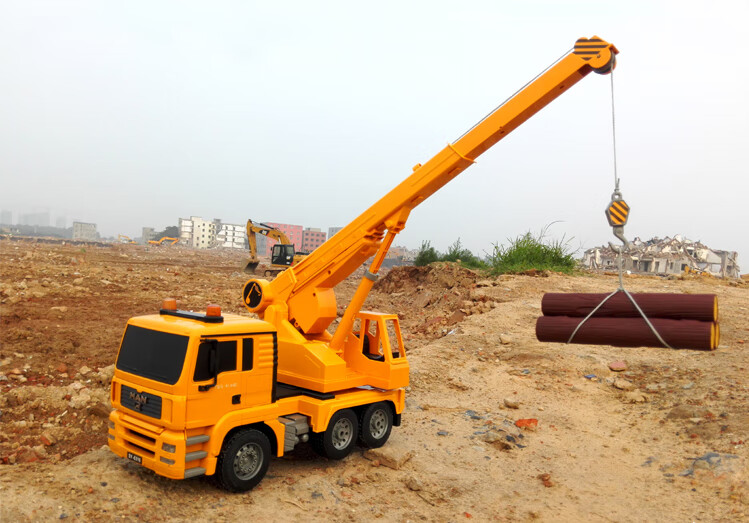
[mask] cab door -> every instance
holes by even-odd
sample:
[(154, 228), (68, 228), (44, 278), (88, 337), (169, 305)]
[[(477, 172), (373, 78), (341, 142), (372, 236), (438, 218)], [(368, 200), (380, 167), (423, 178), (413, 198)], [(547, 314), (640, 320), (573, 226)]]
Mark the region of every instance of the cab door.
[(242, 395), (243, 391), (242, 374), (239, 365), (238, 338), (227, 339), (223, 338), (205, 338), (200, 340), (194, 369), (188, 383), (187, 411), (186, 423), (188, 428), (212, 425), (225, 413), (242, 408)]
[(276, 337), (274, 333), (262, 333), (246, 336), (239, 341), (241, 349), (241, 364), (243, 387), (242, 403), (246, 408), (260, 405), (267, 405), (275, 401), (274, 390), (276, 381), (277, 349)]

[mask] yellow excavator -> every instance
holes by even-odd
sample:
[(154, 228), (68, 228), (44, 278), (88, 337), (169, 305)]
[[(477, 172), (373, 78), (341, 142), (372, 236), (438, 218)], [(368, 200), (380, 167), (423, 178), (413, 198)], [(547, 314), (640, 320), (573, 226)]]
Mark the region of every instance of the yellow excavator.
[(129, 244), (136, 244), (137, 242), (133, 240), (128, 236), (122, 234), (118, 234), (118, 243)]
[(279, 229), (270, 225), (262, 223), (253, 223), (251, 219), (248, 219), (246, 227), (250, 256), (249, 260), (243, 271), (250, 274), (255, 274), (259, 264), (259, 259), (257, 253), (257, 247), (256, 234), (261, 234), (265, 237), (278, 241), (272, 248), (271, 257), (271, 264), (264, 269), (263, 273), (266, 277), (275, 276), (284, 270), (300, 262), (306, 258), (307, 253), (296, 253), (293, 245), (287, 236)]
[(148, 243), (154, 245), (161, 245), (166, 242), (170, 245), (174, 245), (179, 242), (179, 238), (169, 237), (163, 237), (158, 240), (149, 240)]

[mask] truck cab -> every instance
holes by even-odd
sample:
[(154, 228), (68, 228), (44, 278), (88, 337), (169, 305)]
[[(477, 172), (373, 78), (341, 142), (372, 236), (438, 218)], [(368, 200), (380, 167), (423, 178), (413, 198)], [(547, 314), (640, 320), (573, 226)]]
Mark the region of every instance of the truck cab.
[[(180, 479), (203, 475), (216, 475), (220, 483), (229, 490), (247, 490), (262, 479), (271, 455), (279, 456), (293, 449), (297, 443), (311, 441), (318, 452), (333, 459), (340, 459), (349, 454), (357, 442), (371, 447), (385, 444), (393, 425), (399, 424), (404, 404), (404, 390), (384, 391), (366, 387), (357, 387), (334, 394), (313, 391), (278, 381), (278, 335), (270, 323), (240, 315), (222, 314), (218, 306), (209, 306), (205, 314), (178, 310), (173, 300), (166, 300), (159, 313), (131, 318), (126, 326), (117, 359), (111, 389), (112, 412), (109, 419), (108, 445), (116, 455), (132, 460), (166, 477)], [(231, 446), (249, 435), (255, 438), (241, 454)], [(363, 430), (359, 431), (363, 419), (369, 420)]]

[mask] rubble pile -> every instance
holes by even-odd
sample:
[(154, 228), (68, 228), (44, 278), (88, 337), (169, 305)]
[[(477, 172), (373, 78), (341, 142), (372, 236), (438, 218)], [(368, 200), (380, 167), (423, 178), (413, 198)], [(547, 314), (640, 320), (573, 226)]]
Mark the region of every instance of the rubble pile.
[[(623, 253), (622, 269), (633, 273), (667, 275), (680, 275), (686, 273), (703, 274), (728, 278), (740, 278), (740, 269), (738, 263), (738, 254), (734, 251), (713, 250), (698, 241), (692, 241), (676, 234), (673, 238), (667, 237), (663, 239), (655, 238), (645, 241), (637, 237)], [(610, 247), (603, 246), (586, 250), (582, 262), (587, 269), (618, 270), (617, 252)]]
[(386, 276), (377, 281), (374, 287), (375, 294), (367, 301), (367, 305), (377, 304), (380, 311), (386, 312), (394, 310), (399, 311), (404, 332), (412, 336), (431, 339), (447, 334), (455, 324), (459, 323), (468, 316), (488, 312), (496, 306), (496, 300), (485, 290), (496, 285), (495, 281), (483, 279), (483, 275), (454, 263), (442, 262), (421, 267), (411, 266), (395, 267), (388, 272)]

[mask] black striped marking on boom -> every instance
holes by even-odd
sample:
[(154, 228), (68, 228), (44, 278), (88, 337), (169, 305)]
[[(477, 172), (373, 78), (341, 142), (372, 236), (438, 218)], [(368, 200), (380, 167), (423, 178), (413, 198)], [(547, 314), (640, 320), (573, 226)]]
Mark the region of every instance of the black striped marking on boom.
[(576, 41), (573, 53), (580, 56), (584, 60), (589, 60), (593, 57), (599, 54), (600, 50), (606, 48), (609, 44), (598, 38), (589, 39), (581, 38)]

